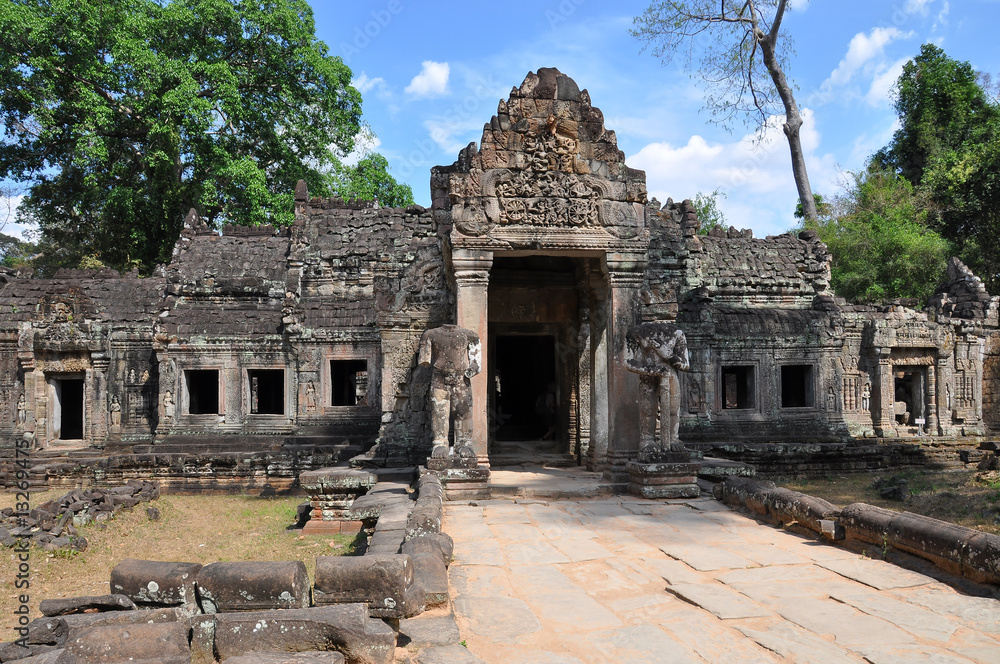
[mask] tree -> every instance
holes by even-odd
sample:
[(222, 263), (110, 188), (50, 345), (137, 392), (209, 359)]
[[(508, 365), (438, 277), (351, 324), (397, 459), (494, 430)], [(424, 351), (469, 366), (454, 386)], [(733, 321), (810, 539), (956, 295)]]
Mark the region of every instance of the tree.
[(27, 264), (35, 250), (35, 245), (12, 236), (0, 233), (0, 265), (7, 267), (16, 268)]
[(0, 150), (0, 177), (30, 183), (30, 192), (20, 207), (22, 217), (38, 222), (41, 230), (40, 246), (50, 264), (75, 266), (85, 254), (117, 268), (140, 267), (145, 273), (168, 258), (188, 209), (194, 207), (212, 224), (291, 223), (295, 182), (304, 178), (313, 193), (330, 193), (330, 171), (353, 146), (361, 111), (361, 96), (350, 84), (351, 70), (316, 39), (312, 12), (305, 0), (0, 0), (0, 122), (5, 130)]
[(914, 185), (922, 184), (925, 171), (934, 159), (979, 143), (986, 142), (1000, 130), (1000, 107), (979, 84), (979, 77), (968, 62), (961, 62), (948, 57), (943, 50), (932, 44), (923, 44), (919, 55), (906, 63), (896, 85), (896, 108), (901, 124), (889, 145), (877, 152), (873, 160), (876, 167), (893, 169)]
[(817, 223), (805, 222), (806, 228), (815, 228), (828, 247), (832, 256), (832, 288), (839, 295), (852, 301), (875, 302), (901, 298), (915, 298), (923, 302), (933, 293), (944, 277), (947, 262), (952, 253), (951, 244), (927, 225), (929, 215), (927, 201), (907, 180), (890, 171), (866, 170), (850, 174), (850, 180), (843, 194), (835, 198), (832, 204), (823, 206), (825, 213)]
[(990, 292), (1000, 292), (1000, 130), (990, 140), (965, 146), (961, 151), (954, 150), (936, 157), (924, 174), (924, 188), (934, 199), (938, 224), (943, 235), (953, 240), (963, 261), (982, 278)]
[(800, 136), (803, 121), (786, 75), (789, 41), (780, 39), (780, 30), (788, 0), (687, 0), (654, 2), (635, 20), (631, 34), (652, 47), (652, 52), (666, 64), (682, 46), (687, 45), (688, 64), (691, 68), (694, 49), (700, 49), (702, 54), (697, 68), (710, 89), (705, 103), (717, 121), (726, 126), (734, 117), (742, 115), (753, 119), (761, 131), (767, 126), (768, 119), (783, 108), (785, 120), (782, 128), (789, 144), (794, 178), (807, 220), (816, 220), (817, 216)]
[(718, 188), (709, 194), (698, 191), (693, 201), (700, 222), (699, 233), (705, 235), (715, 228), (726, 230), (728, 226), (725, 215), (718, 206), (718, 202), (719, 198), (726, 198), (726, 193)]
[(397, 183), (388, 172), (388, 163), (385, 157), (377, 153), (373, 153), (361, 159), (355, 166), (341, 166), (335, 169), (333, 189), (335, 194), (345, 199), (356, 199), (376, 201), (383, 207), (403, 207), (413, 204), (413, 194), (410, 185)]

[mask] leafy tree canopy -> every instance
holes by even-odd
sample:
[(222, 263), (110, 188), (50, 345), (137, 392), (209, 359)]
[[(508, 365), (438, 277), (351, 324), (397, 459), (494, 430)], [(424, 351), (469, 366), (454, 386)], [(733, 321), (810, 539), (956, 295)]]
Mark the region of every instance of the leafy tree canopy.
[(934, 292), (945, 272), (947, 262), (952, 253), (951, 244), (927, 226), (927, 204), (920, 193), (905, 179), (892, 172), (875, 170), (868, 170), (850, 174), (850, 180), (843, 194), (836, 197), (832, 203), (821, 205), (823, 215), (816, 225), (806, 222), (806, 227), (815, 227), (833, 256), (832, 273), (832, 288), (839, 295), (851, 301), (874, 302), (902, 298), (915, 298), (923, 302)]
[(329, 194), (329, 174), (339, 155), (350, 151), (359, 128), (361, 96), (350, 84), (351, 70), (316, 39), (312, 13), (305, 0), (0, 0), (0, 119), (4, 132), (0, 153), (0, 177), (31, 183), (20, 216), (41, 226), (40, 248), (51, 266), (76, 265), (88, 254), (117, 269), (138, 266), (145, 271), (168, 259), (186, 211), (193, 206), (213, 225), (224, 222), (248, 225), (291, 222), (294, 184), (304, 178), (313, 193)]
[(902, 73), (896, 84), (896, 108), (901, 124), (889, 145), (875, 154), (873, 162), (877, 168), (894, 169), (915, 186), (921, 184), (925, 171), (935, 158), (989, 139), (1000, 129), (1000, 110), (993, 99), (978, 83), (978, 76), (969, 63), (957, 61), (947, 56), (942, 49), (932, 44), (924, 44), (919, 55), (904, 65)]
[(397, 183), (388, 172), (388, 163), (385, 157), (377, 153), (373, 153), (361, 159), (354, 167), (342, 165), (335, 169), (333, 188), (335, 193), (342, 198), (377, 201), (382, 207), (406, 207), (414, 202), (412, 190), (409, 185)]
[(700, 222), (699, 233), (706, 236), (711, 230), (718, 228), (725, 230), (729, 228), (724, 214), (718, 206), (718, 202), (720, 198), (726, 198), (725, 192), (718, 188), (709, 194), (699, 191), (692, 201), (697, 212), (698, 218)]

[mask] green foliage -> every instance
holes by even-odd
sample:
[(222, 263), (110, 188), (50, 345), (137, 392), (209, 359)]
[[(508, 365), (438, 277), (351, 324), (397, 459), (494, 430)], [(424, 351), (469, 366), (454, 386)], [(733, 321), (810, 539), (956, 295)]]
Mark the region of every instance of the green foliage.
[(405, 207), (414, 203), (412, 190), (409, 185), (397, 183), (388, 172), (388, 163), (385, 157), (376, 152), (363, 158), (354, 167), (340, 166), (335, 169), (333, 176), (334, 181), (332, 186), (335, 194), (345, 199), (355, 199), (377, 201), (382, 207)]
[(967, 145), (962, 151), (952, 151), (935, 158), (924, 177), (924, 186), (934, 200), (937, 208), (938, 222), (944, 235), (956, 243), (961, 259), (982, 278), (991, 292), (1000, 291), (1000, 130), (989, 141)]
[(30, 192), (21, 207), (21, 219), (40, 224), (40, 246), (50, 266), (74, 266), (90, 253), (105, 264), (119, 268), (140, 264), (144, 272), (168, 259), (186, 211), (193, 206), (212, 224), (291, 223), (294, 183), (304, 178), (314, 194), (328, 193), (327, 174), (338, 156), (351, 150), (359, 125), (361, 95), (350, 85), (351, 71), (316, 38), (312, 12), (305, 0), (94, 0), (0, 0), (0, 121), (5, 129), (0, 151), (0, 177), (30, 183)]
[(693, 200), (700, 223), (699, 234), (706, 235), (712, 230), (716, 228), (726, 230), (728, 227), (724, 213), (719, 209), (718, 204), (719, 198), (726, 198), (726, 194), (718, 188), (709, 194), (704, 193), (699, 191)]
[(904, 65), (902, 73), (896, 84), (897, 99), (895, 105), (901, 124), (890, 144), (875, 154), (873, 161), (877, 167), (894, 169), (915, 186), (921, 184), (925, 171), (935, 158), (988, 139), (997, 133), (1000, 110), (988, 94), (979, 86), (976, 73), (968, 62), (957, 61), (947, 56), (942, 49), (932, 44), (924, 44), (919, 55)]
[[(819, 194), (813, 194), (813, 197), (817, 212), (820, 217), (828, 216), (831, 212), (830, 204), (825, 199), (823, 195)], [(801, 200), (796, 203), (796, 208), (793, 214), (796, 219), (805, 219), (805, 212)]]
[(23, 241), (15, 237), (0, 233), (0, 265), (11, 268), (17, 268), (26, 265), (31, 257), (35, 252), (36, 246), (32, 243)]
[(896, 174), (884, 171), (871, 170), (851, 174), (852, 179), (844, 194), (836, 198), (815, 227), (821, 238), (827, 245), (833, 258), (832, 271), (832, 287), (837, 294), (852, 301), (873, 302), (901, 298), (916, 298), (923, 303), (944, 279), (948, 259), (951, 255), (951, 244), (927, 226), (928, 215), (926, 203), (910, 183)]

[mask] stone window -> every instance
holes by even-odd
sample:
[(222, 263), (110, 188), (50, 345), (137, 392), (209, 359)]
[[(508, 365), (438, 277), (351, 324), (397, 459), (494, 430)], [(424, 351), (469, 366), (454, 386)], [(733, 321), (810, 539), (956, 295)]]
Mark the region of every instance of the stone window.
[(247, 373), (250, 398), (250, 414), (285, 415), (285, 382), (283, 369), (249, 369)]
[(783, 365), (781, 369), (781, 408), (806, 408), (814, 406), (813, 383), (813, 365)]
[(722, 396), (722, 409), (750, 409), (755, 407), (755, 366), (723, 366), (721, 372)]
[(364, 405), (366, 401), (368, 378), (367, 360), (353, 359), (355, 360), (331, 360), (330, 366), (331, 386), (331, 406), (353, 406)]
[(201, 369), (197, 370), (184, 370), (186, 393), (187, 413), (193, 415), (220, 414), (220, 400), (219, 396), (220, 390), (219, 373), (218, 369)]

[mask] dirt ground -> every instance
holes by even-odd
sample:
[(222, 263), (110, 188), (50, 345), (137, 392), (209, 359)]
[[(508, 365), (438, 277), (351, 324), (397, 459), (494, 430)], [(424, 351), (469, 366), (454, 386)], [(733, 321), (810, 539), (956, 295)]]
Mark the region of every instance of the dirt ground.
[[(295, 522), (296, 506), (306, 500), (302, 497), (262, 498), (246, 496), (189, 496), (165, 495), (150, 503), (141, 503), (131, 510), (120, 511), (102, 528), (96, 524), (82, 528), (80, 532), (89, 542), (83, 553), (48, 553), (33, 547), (30, 554), (30, 606), (35, 618), (40, 600), (61, 597), (108, 594), (111, 569), (122, 560), (128, 558), (203, 563), (245, 560), (303, 560), (312, 581), (317, 555), (341, 555), (353, 551), (355, 536), (300, 536), (299, 532), (286, 529)], [(19, 591), (15, 589), (16, 562), (12, 550), (0, 549), (0, 641), (11, 641)], [(65, 490), (31, 494), (31, 505), (37, 505), (65, 494)], [(14, 506), (14, 494), (0, 492), (0, 508)], [(152, 522), (145, 511), (148, 505), (160, 511), (160, 520)]]
[[(830, 501), (841, 508), (858, 501), (897, 511), (907, 511), (1000, 535), (1000, 474), (996, 471), (908, 471), (904, 472), (829, 476), (821, 479), (774, 479), (776, 484)], [(882, 497), (882, 490), (890, 495), (895, 494), (897, 499)]]

